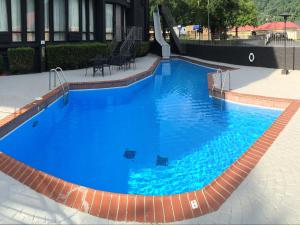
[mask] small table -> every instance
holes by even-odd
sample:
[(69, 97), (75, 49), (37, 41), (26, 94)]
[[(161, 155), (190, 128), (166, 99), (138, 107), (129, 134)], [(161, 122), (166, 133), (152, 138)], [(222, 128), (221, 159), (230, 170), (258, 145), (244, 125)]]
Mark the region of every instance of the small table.
[[(97, 72), (98, 71), (102, 71), (102, 76), (104, 76), (104, 68), (107, 67), (109, 68), (110, 74), (111, 76), (111, 67), (110, 69), (111, 65), (108, 63), (108, 59), (103, 57), (96, 57), (90, 60), (90, 64), (92, 65), (93, 69), (93, 76), (94, 78)], [(87, 72), (86, 70), (86, 74), (87, 76)]]

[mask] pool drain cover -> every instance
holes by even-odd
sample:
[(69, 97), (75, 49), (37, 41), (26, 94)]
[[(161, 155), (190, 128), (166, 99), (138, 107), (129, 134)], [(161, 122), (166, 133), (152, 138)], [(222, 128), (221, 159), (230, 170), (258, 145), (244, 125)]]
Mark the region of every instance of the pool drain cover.
[(125, 151), (123, 156), (127, 159), (134, 159), (136, 155), (136, 151), (127, 150)]
[(168, 158), (163, 157), (159, 156), (157, 156), (157, 158), (156, 165), (159, 166), (168, 166)]
[(34, 121), (32, 124), (32, 127), (37, 127), (38, 123), (38, 121)]

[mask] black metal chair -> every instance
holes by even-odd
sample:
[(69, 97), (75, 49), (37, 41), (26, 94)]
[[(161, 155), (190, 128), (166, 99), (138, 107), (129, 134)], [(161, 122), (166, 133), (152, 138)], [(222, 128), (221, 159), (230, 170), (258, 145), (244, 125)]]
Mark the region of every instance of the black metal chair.
[(125, 71), (125, 67), (124, 67), (126, 63), (125, 60), (124, 56), (120, 55), (113, 55), (111, 56), (109, 61), (110, 65), (115, 66), (119, 67), (117, 68), (120, 69), (124, 68)]
[(89, 64), (87, 68), (86, 67), (86, 72), (85, 76), (87, 76), (87, 72), (89, 67), (91, 66), (93, 69), (93, 77), (95, 76), (98, 71), (100, 71), (102, 72), (102, 76), (104, 76), (104, 71), (105, 67), (109, 68), (110, 74), (111, 76), (111, 66), (108, 60), (109, 59), (102, 56), (98, 55), (97, 56), (89, 61)]
[(93, 76), (95, 76), (97, 72), (98, 71), (102, 71), (102, 76), (104, 76), (104, 68), (103, 64), (104, 66), (104, 61), (102, 59), (98, 58), (99, 59), (94, 59), (93, 64)]

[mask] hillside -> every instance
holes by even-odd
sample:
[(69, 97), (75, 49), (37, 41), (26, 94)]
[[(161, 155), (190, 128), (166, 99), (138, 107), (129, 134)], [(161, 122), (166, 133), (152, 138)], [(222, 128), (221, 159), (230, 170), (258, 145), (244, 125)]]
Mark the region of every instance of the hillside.
[(259, 14), (259, 23), (262, 23), (270, 21), (277, 21), (281, 19), (278, 15), (285, 11), (288, 12), (293, 15), (291, 18), (292, 21), (295, 21), (300, 22), (300, 0), (254, 0), (257, 6)]

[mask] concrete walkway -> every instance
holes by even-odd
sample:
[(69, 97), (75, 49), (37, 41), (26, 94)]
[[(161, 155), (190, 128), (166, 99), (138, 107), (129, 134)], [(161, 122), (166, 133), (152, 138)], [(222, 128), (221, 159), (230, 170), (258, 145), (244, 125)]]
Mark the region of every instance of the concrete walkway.
[[(300, 224), (300, 166), (299, 162), (300, 154), (300, 110), (291, 121), (260, 162), (241, 185), (217, 212), (196, 219), (180, 222), (176, 224)], [(61, 205), (35, 192), (0, 172), (0, 223), (5, 224), (27, 224), (114, 224), (116, 223), (91, 216)], [(300, 71), (293, 72), (291, 76), (284, 77), (280, 75), (280, 70), (260, 68), (243, 67), (223, 64), (229, 66), (238, 67), (242, 69), (232, 73), (232, 89), (238, 92), (285, 98), (300, 98), (300, 88), (296, 88), (300, 83)], [(36, 97), (42, 95), (47, 92), (47, 74), (41, 74), (41, 78), (36, 75), (30, 75), (6, 77), (0, 77), (0, 111), (7, 108), (7, 113), (29, 102)], [(114, 76), (112, 78), (127, 76), (150, 66), (155, 60), (155, 56), (149, 56), (140, 59), (137, 70)], [(72, 71), (67, 73), (67, 79), (93, 79), (104, 79), (102, 78), (84, 78), (83, 71)]]
[[(300, 90), (299, 86), (300, 82), (300, 70), (291, 70), (288, 76), (281, 74), (281, 69), (276, 69), (257, 67), (252, 67), (236, 65), (214, 62), (213, 61), (201, 60), (191, 57), (185, 57), (188, 58), (206, 63), (213, 64), (230, 67), (239, 69), (231, 71), (230, 82), (230, 87), (231, 91), (240, 93), (249, 94), (259, 95), (263, 96), (283, 98), (292, 99), (300, 99)], [(228, 87), (228, 79), (225, 86)]]

